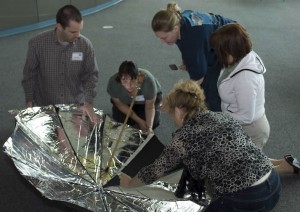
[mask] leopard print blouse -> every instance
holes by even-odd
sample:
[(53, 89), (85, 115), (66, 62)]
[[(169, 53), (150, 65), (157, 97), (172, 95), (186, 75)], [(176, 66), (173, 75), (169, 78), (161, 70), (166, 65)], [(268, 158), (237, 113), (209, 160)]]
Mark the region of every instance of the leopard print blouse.
[(225, 193), (231, 193), (248, 187), (265, 175), (272, 169), (272, 165), (268, 157), (261, 152), (244, 132), (240, 124), (227, 114), (218, 112), (205, 111), (198, 114), (193, 118), (186, 122), (183, 127), (176, 130), (172, 135), (172, 140), (170, 144), (166, 146), (160, 157), (152, 164), (140, 170), (137, 177), (146, 184), (149, 184), (173, 170), (180, 165), (185, 165), (188, 169), (193, 177), (198, 180), (203, 179), (207, 179), (215, 196), (220, 196)]

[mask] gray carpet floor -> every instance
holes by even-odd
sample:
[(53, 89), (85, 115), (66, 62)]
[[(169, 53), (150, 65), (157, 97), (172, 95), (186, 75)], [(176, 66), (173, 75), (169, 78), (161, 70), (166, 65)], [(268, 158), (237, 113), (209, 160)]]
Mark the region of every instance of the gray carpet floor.
[[(300, 22), (300, 2), (296, 0), (191, 0), (177, 0), (178, 4), (184, 9), (193, 9), (221, 14), (236, 20), (245, 26), (250, 34), (254, 45), (254, 49), (262, 58), (267, 69), (265, 77), (266, 83), (266, 111), (271, 127), (271, 135), (264, 151), (270, 158), (281, 158), (285, 154), (292, 154), (300, 159), (300, 71)], [(120, 64), (123, 60), (134, 60), (140, 67), (150, 70), (159, 80), (163, 87), (163, 93), (168, 92), (174, 83), (181, 79), (188, 79), (187, 73), (169, 70), (168, 64), (180, 64), (180, 54), (176, 46), (170, 46), (160, 43), (151, 30), (150, 23), (153, 16), (159, 9), (166, 7), (168, 0), (124, 0), (123, 2), (92, 15), (84, 17), (85, 23), (82, 33), (90, 39), (94, 46), (100, 70), (100, 80), (97, 88), (98, 94), (95, 103), (95, 107), (102, 109), (107, 113), (111, 113), (111, 107), (106, 89), (107, 82), (110, 76), (117, 71)], [(39, 32), (54, 27), (50, 27), (7, 37), (0, 38), (0, 74), (0, 97), (1, 101), (0, 112), (0, 147), (14, 131), (14, 118), (7, 112), (11, 109), (22, 109), (25, 105), (23, 90), (21, 86), (22, 70), (25, 60), (28, 40)], [(76, 207), (46, 199), (25, 180), (20, 176), (10, 159), (0, 150), (0, 211), (75, 211), (80, 209)], [(299, 211), (300, 193), (300, 175), (281, 175), (282, 193), (280, 201), (273, 212), (292, 212)], [(162, 114), (162, 124), (155, 132), (162, 142), (167, 143), (175, 126), (166, 114)], [(114, 26), (108, 29), (103, 26)]]

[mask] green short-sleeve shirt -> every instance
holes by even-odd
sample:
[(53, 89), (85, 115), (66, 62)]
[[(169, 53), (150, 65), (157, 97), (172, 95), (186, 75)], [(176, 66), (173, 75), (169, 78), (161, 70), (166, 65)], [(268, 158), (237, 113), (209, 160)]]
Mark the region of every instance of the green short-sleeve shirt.
[[(161, 86), (157, 79), (147, 70), (139, 68), (139, 71), (144, 73), (145, 75), (143, 82), (140, 89), (139, 90), (135, 100), (135, 104), (145, 104), (145, 100), (149, 100), (154, 98), (158, 93), (161, 93)], [(131, 98), (126, 90), (121, 83), (117, 82), (116, 79), (119, 73), (115, 73), (109, 80), (107, 87), (107, 91), (110, 96), (114, 98), (117, 98), (125, 104), (130, 105), (131, 101)]]

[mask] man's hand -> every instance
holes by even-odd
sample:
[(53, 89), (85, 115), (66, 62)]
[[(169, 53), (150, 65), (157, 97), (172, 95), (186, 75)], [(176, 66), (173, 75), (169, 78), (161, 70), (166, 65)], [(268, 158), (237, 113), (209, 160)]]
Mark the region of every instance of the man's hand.
[(85, 102), (84, 105), (84, 110), (92, 123), (97, 124), (101, 123), (100, 122), (100, 117), (96, 114), (95, 114), (94, 110), (93, 105), (87, 102)]
[(26, 104), (26, 106), (27, 108), (32, 107), (33, 107), (33, 105), (32, 101), (28, 101)]

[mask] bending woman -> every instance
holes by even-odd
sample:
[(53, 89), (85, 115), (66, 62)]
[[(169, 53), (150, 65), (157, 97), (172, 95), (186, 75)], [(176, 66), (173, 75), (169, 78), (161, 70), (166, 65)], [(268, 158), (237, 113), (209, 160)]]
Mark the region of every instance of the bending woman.
[(191, 10), (186, 10), (182, 12), (179, 6), (175, 3), (169, 3), (166, 10), (161, 10), (155, 14), (152, 20), (152, 29), (157, 37), (163, 42), (169, 45), (176, 44), (181, 52), (182, 62), (180, 69), (187, 71), (191, 79), (197, 81), (203, 87), (206, 97), (206, 99), (209, 109), (213, 111), (221, 111), (220, 100), (216, 84), (220, 72), (221, 66), (218, 65), (215, 55), (209, 44), (209, 38), (212, 33), (221, 26), (235, 21), (216, 14), (207, 13)]
[[(224, 67), (221, 71), (217, 85), (221, 100), (221, 105), (222, 111), (228, 114), (238, 121), (242, 126), (244, 130), (251, 138), (258, 148), (263, 149), (269, 137), (270, 132), (270, 128), (268, 120), (265, 114), (265, 87), (264, 74), (266, 70), (262, 60), (252, 49), (252, 43), (248, 34), (243, 26), (237, 23), (232, 23), (222, 27), (213, 33), (210, 39), (211, 44), (214, 49), (220, 64)], [(298, 160), (290, 155), (286, 155), (285, 159), (277, 160), (271, 159), (274, 165), (279, 173), (299, 173), (300, 167)]]
[[(152, 132), (155, 128), (159, 126), (160, 118), (160, 112), (159, 110), (162, 98), (161, 86), (158, 81), (149, 71), (144, 69), (138, 68), (136, 64), (131, 61), (125, 61), (120, 65), (118, 73), (115, 73), (110, 79), (107, 86), (107, 92), (111, 97), (111, 101), (113, 105), (112, 110), (112, 115), (113, 119), (119, 122), (124, 122), (126, 116), (129, 111), (129, 108), (132, 101), (135, 101), (127, 123), (132, 126), (148, 132)], [(137, 90), (137, 93), (134, 100), (133, 97)]]
[(170, 115), (178, 128), (172, 135), (172, 140), (170, 144), (166, 146), (163, 152), (157, 160), (152, 164), (142, 168), (134, 178), (121, 173), (120, 178), (121, 186), (128, 187), (134, 187), (152, 183), (172, 170), (180, 165), (184, 165), (194, 179), (199, 181), (204, 180), (211, 186), (213, 199), (205, 211), (233, 211), (237, 210), (258, 211), (269, 211), (275, 206), (279, 199), (281, 187), (279, 177), (276, 171), (273, 170), (272, 164), (266, 155), (260, 151), (245, 133), (240, 124), (229, 115), (225, 113), (218, 113), (207, 110), (203, 91), (195, 81), (189, 80), (175, 85), (173, 90), (166, 97), (163, 107)]

